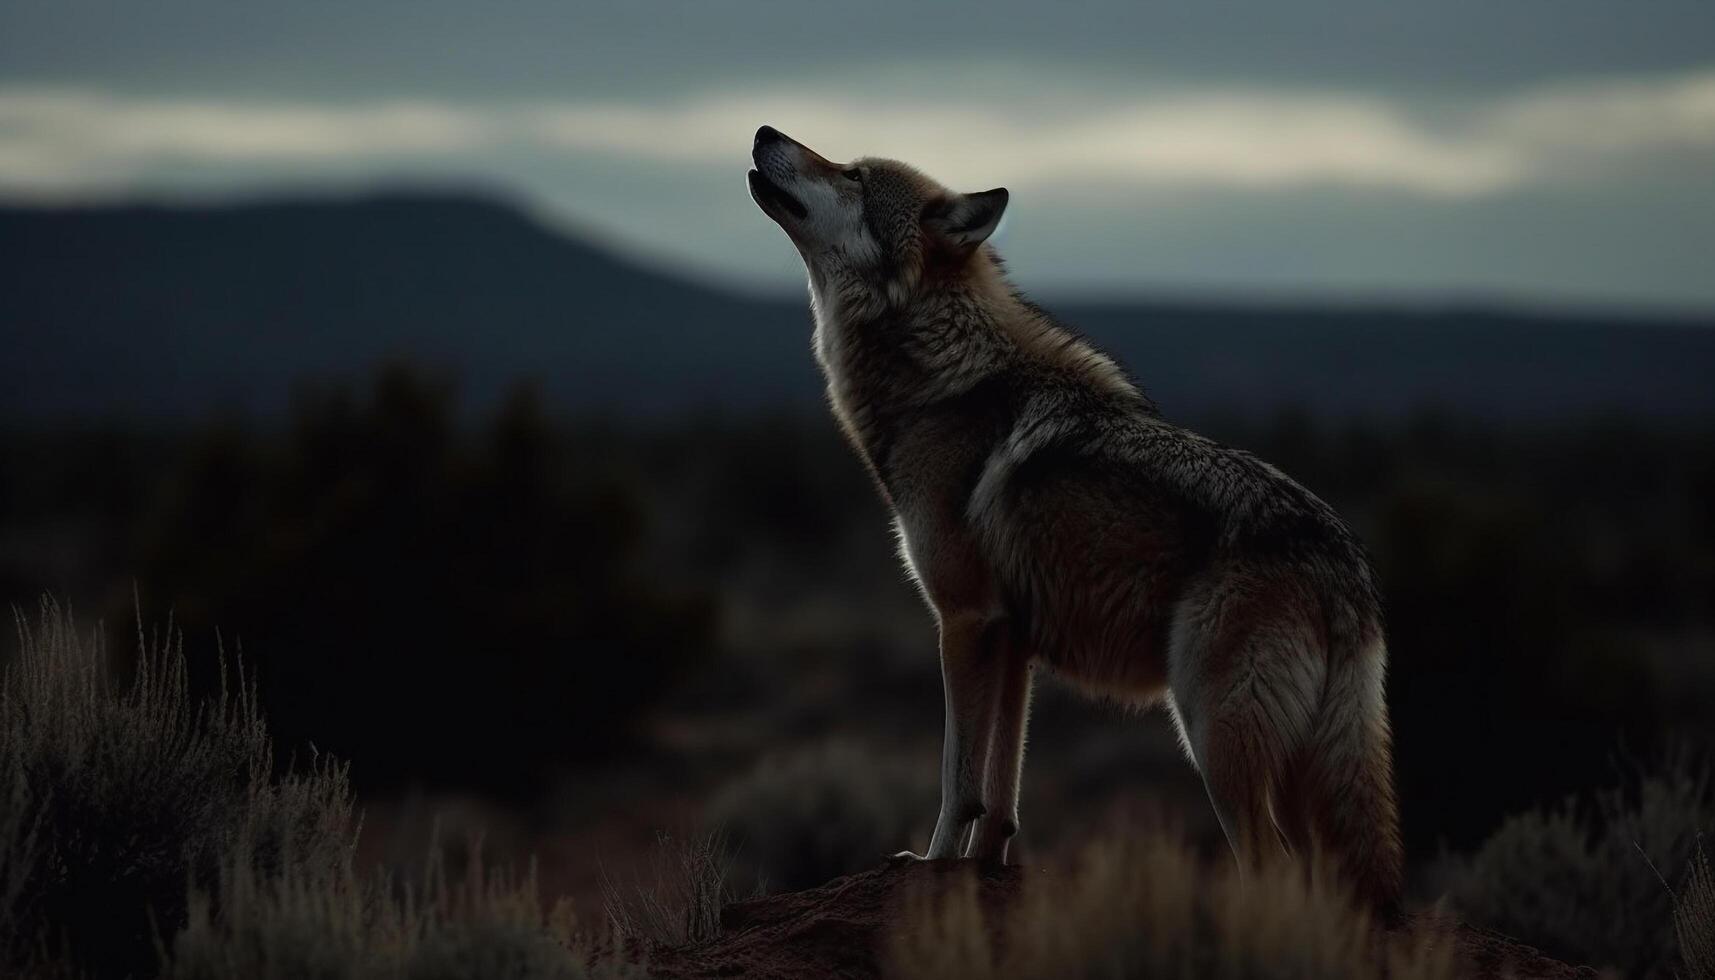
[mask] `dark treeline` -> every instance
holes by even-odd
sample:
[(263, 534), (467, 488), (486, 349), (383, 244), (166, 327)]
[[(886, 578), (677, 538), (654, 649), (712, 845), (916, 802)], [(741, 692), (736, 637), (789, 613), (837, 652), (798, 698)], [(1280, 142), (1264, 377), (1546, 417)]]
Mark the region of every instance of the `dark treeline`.
[[(453, 386), (430, 374), (392, 367), (363, 387), (303, 387), (284, 425), (217, 418), (191, 431), (9, 430), (0, 439), (0, 590), (17, 604), (51, 588), (117, 632), (129, 627), (134, 582), (150, 617), (168, 607), (189, 634), (241, 643), (283, 747), (302, 751), (306, 743), (364, 762), (356, 776), (373, 792), (424, 784), (527, 797), (554, 771), (637, 759), (658, 710), (778, 711), (807, 660), (833, 678), (842, 720), (895, 711), (876, 664), (896, 661), (930, 679), (936, 670), (927, 643), (896, 651), (882, 637), (929, 630), (894, 562), (884, 512), (830, 422), (819, 414), (704, 418), (651, 427), (553, 417), (523, 388), (480, 424), (463, 423)], [(1291, 411), (1266, 420), (1204, 419), (1207, 432), (1272, 460), (1346, 513), (1368, 543), (1386, 585), (1393, 666), (1390, 687), (1408, 832), (1417, 853), (1476, 844), (1509, 812), (1614, 780), (1614, 765), (1715, 731), (1715, 433), (1603, 419), (1508, 428), (1427, 414), (1400, 423), (1331, 425)], [(756, 628), (757, 612), (797, 623), (790, 646)], [(854, 639), (847, 619), (902, 622)]]

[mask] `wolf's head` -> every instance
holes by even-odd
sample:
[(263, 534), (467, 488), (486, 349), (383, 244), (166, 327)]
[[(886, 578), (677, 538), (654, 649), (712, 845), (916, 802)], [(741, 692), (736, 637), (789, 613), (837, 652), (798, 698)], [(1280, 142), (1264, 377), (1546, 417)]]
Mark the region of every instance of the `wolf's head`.
[(759, 207), (785, 230), (806, 263), (816, 294), (825, 302), (862, 306), (876, 312), (910, 302), (921, 287), (962, 274), (971, 264), (975, 253), (997, 226), (1009, 200), (1004, 188), (969, 194), (952, 192), (903, 163), (867, 157), (848, 164), (832, 162), (767, 125), (756, 132), (752, 154), (756, 169), (748, 173), (749, 190)]

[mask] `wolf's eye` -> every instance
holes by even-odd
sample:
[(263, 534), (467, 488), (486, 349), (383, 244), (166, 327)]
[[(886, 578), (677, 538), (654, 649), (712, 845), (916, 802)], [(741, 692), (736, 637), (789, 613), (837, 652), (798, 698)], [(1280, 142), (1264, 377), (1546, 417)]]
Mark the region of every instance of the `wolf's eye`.
[(846, 179), (856, 182), (861, 182), (862, 176), (861, 171), (857, 168), (850, 168), (843, 171), (842, 174)]

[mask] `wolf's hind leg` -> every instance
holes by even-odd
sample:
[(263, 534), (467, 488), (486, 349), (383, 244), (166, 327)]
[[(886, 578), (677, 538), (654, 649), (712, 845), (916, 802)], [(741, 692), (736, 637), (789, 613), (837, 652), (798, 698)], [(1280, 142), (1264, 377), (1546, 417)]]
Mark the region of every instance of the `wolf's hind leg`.
[(945, 692), (946, 714), (941, 770), (942, 803), (930, 845), (924, 857), (931, 860), (957, 857), (961, 840), (971, 823), (983, 815), (982, 782), (1008, 644), (1008, 623), (997, 617), (953, 614), (942, 621), (941, 654)]
[(1227, 720), (1213, 724), (1205, 739), (1199, 762), (1206, 789), (1220, 825), (1242, 868), (1248, 870), (1280, 861), (1289, 855), (1272, 817), (1270, 787), (1275, 781), (1276, 762), (1268, 748), (1239, 722)]
[(1179, 662), (1189, 668), (1173, 679), (1175, 706), (1182, 719), (1186, 740), (1225, 836), (1245, 871), (1284, 859), (1290, 855), (1278, 811), (1288, 829), (1297, 829), (1285, 808), (1294, 804), (1280, 792), (1290, 779), (1289, 768), (1306, 740), (1324, 676), (1322, 656), (1277, 636), (1261, 643), (1253, 633), (1241, 650), (1223, 649), (1213, 645)]
[(1018, 645), (1012, 645), (1006, 651), (985, 775), (983, 798), (985, 813), (978, 819), (967, 856), (984, 862), (1005, 863), (1009, 842), (1018, 830), (1018, 797), (1033, 677), (1028, 655)]

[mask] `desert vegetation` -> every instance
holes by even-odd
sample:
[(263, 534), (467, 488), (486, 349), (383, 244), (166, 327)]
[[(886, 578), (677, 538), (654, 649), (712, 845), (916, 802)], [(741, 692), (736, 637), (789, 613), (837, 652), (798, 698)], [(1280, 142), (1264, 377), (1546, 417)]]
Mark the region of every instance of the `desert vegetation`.
[(172, 627), (139, 638), (130, 678), (117, 677), (98, 629), (80, 630), (68, 612), (47, 600), (34, 618), (17, 617), (18, 647), (0, 683), (0, 768), (7, 780), (7, 803), (0, 824), (0, 962), (11, 976), (253, 978), (614, 977), (626, 975), (619, 962), (590, 952), (566, 909), (542, 907), (533, 876), (487, 871), (477, 853), (456, 876), (436, 857), (420, 881), (405, 881), (355, 868), (354, 851), (359, 824), (345, 766), (322, 755), (276, 768), (272, 742), (253, 689), (236, 661), (215, 697), (193, 695), (180, 636)]
[(1715, 977), (1715, 876), (1704, 844), (1700, 841), (1689, 868), (1685, 887), (1676, 897), (1674, 909), (1674, 928), (1688, 980), (1710, 980)]
[[(361, 383), (307, 385), (284, 418), (217, 418), (188, 430), (0, 428), (0, 597), (27, 604), (45, 586), (112, 624), (128, 619), (133, 583), (197, 637), (221, 628), (245, 643), (273, 729), (289, 746), (311, 743), (360, 763), (351, 776), (363, 793), (397, 793), (416, 784), (530, 804), (563, 773), (648, 759), (663, 716), (731, 719), (731, 756), (691, 774), (709, 793), (768, 758), (808, 751), (815, 742), (899, 733), (882, 755), (915, 759), (939, 723), (931, 624), (898, 570), (884, 512), (831, 423), (819, 415), (706, 416), (649, 423), (555, 416), (523, 387), (486, 416), (473, 416), (444, 377), (396, 365)], [(1270, 459), (1330, 500), (1361, 532), (1385, 581), (1404, 827), (1415, 857), (1477, 847), (1507, 815), (1600, 786), (1616, 745), (1650, 758), (1678, 738), (1709, 744), (1714, 700), (1715, 474), (1707, 428), (1596, 419), (1501, 426), (1427, 412), (1398, 421), (1336, 422), (1286, 411), (1272, 418), (1191, 419), (1212, 434)], [(1046, 747), (1084, 734), (1075, 712), (1044, 702), (1035, 740)], [(1463, 705), (1465, 725), (1444, 725), (1448, 703)], [(468, 723), (440, 724), (453, 703)]]
[(34, 621), (18, 617), (19, 648), (0, 693), (0, 769), (11, 787), (0, 850), (0, 880), (6, 881), (0, 943), (13, 962), (68, 955), (77, 966), (102, 976), (145, 973), (156, 958), (157, 927), (184, 921), (189, 903), (186, 882), (209, 887), (219, 875), (318, 878), (347, 865), (357, 825), (344, 766), (319, 756), (275, 777), (271, 743), (251, 688), (236, 670), (213, 698), (193, 698), (177, 633), (138, 636), (139, 651), (128, 682), (116, 683), (99, 631), (80, 632), (68, 614), (48, 601)]
[(764, 757), (752, 770), (722, 788), (710, 799), (704, 819), (740, 845), (733, 855), (734, 871), (745, 886), (765, 890), (793, 890), (812, 887), (873, 862), (877, 856), (895, 852), (920, 833), (939, 805), (933, 771), (905, 760), (873, 752), (848, 740), (836, 740)]
[[(553, 416), (524, 389), (477, 418), (439, 376), (394, 366), (362, 384), (307, 387), (284, 418), (220, 418), (188, 431), (100, 427), (0, 431), (0, 589), (31, 611), (0, 660), (7, 672), (0, 769), (0, 942), (15, 973), (398, 976), (570, 975), (680, 964), (702, 949), (728, 949), (793, 895), (923, 843), (933, 814), (941, 699), (930, 623), (899, 571), (874, 493), (825, 418), (790, 414), (619, 422)], [(1269, 419), (1202, 419), (1209, 432), (1274, 460), (1341, 508), (1371, 547), (1389, 599), (1390, 678), (1414, 904), (1503, 932), (1558, 957), (1644, 977), (1710, 975), (1710, 792), (1715, 482), (1705, 429), (1595, 419), (1503, 427), (1437, 414), (1349, 424), (1288, 412)], [(1174, 951), (1223, 941), (1228, 894), (1218, 831), (1165, 723), (1088, 705), (1044, 683), (1035, 708), (1018, 856), (1029, 872), (999, 905), (943, 893), (911, 896), (913, 926), (877, 946), (899, 972), (934, 970), (933, 950), (963, 950), (972, 971), (1023, 976), (1039, 954), (978, 943), (1016, 915), (1051, 924), (1063, 909), (1086, 909), (1063, 932), (1106, 944), (1099, 909), (1189, 902), (1190, 924), (1138, 937), (1121, 962), (1181, 971), (1210, 966)], [(1442, 946), (1361, 936), (1334, 896), (1291, 894), (1308, 919), (1245, 926), (1318, 938), (1314, 963), (1338, 971), (1397, 961), (1440, 970)], [(138, 607), (175, 611), (161, 632), (133, 627)], [(46, 585), (86, 615), (32, 607)], [(1215, 882), (1205, 895), (1171, 890), (1191, 874)], [(1137, 880), (1114, 864), (1160, 862)], [(922, 942), (924, 928), (953, 933), (951, 945)], [(1150, 836), (1165, 811), (1182, 830)]]
[[(719, 831), (677, 836), (666, 833), (658, 834), (658, 847), (646, 865), (628, 878), (609, 878), (604, 881), (603, 912), (615, 938), (621, 946), (634, 951), (691, 946), (717, 937), (722, 931), (721, 911), (741, 895), (732, 879), (732, 858), (724, 832)], [(754, 886), (748, 895), (761, 894), (761, 887)]]
[(1623, 784), (1581, 799), (1513, 815), (1470, 858), (1457, 862), (1449, 883), (1452, 902), (1470, 918), (1576, 961), (1615, 967), (1627, 978), (1665, 978), (1706, 974), (1706, 945), (1715, 933), (1715, 914), (1707, 894), (1707, 857), (1701, 851), (1702, 835), (1715, 828), (1715, 790), (1708, 766), (1681, 756), (1651, 771), (1631, 773)]
[[(606, 906), (587, 911), (543, 895), (535, 871), (490, 867), (477, 841), (455, 867), (438, 848), (416, 874), (357, 867), (359, 821), (345, 765), (316, 752), (281, 764), (243, 662), (234, 656), (212, 694), (195, 694), (179, 632), (138, 630), (129, 669), (119, 670), (95, 629), (80, 628), (66, 610), (46, 599), (33, 616), (17, 616), (17, 643), (0, 686), (0, 769), (6, 775), (7, 806), (0, 813), (0, 948), (10, 975), (106, 977), (561, 978), (645, 976), (656, 956), (672, 967), (745, 939), (726, 928), (726, 911), (743, 898), (733, 885), (732, 845), (720, 833), (665, 839), (652, 866), (616, 873)], [(1432, 917), (1406, 930), (1381, 930), (1324, 877), (1291, 866), (1245, 877), (1168, 831), (1138, 829), (1012, 875), (1005, 903), (984, 900), (974, 875), (953, 878), (951, 887), (905, 890), (875, 944), (883, 973), (903, 977), (1447, 977), (1465, 975), (1454, 934)], [(1715, 883), (1698, 835), (1710, 825), (1711, 782), (1708, 768), (1689, 755), (1588, 802), (1516, 817), (1455, 871), (1450, 902), (1461, 913), (1562, 954), (1644, 977), (1708, 977), (1715, 932)], [(836, 768), (862, 783), (863, 754), (837, 745), (800, 760), (766, 766), (728, 790), (723, 816), (779, 808), (773, 824), (750, 824), (752, 834), (778, 834), (791, 868), (876, 864), (867, 841), (835, 859), (811, 831), (822, 811), (780, 798), (787, 784), (816, 799), (815, 769)], [(878, 801), (847, 819), (885, 821)]]
[(1440, 980), (1461, 975), (1451, 935), (1428, 928), (1417, 934), (1386, 932), (1324, 877), (1285, 865), (1241, 878), (1228, 861), (1205, 862), (1181, 841), (1162, 831), (1146, 831), (1089, 846), (1060, 874), (1025, 883), (1021, 899), (1010, 908), (985, 910), (969, 883), (935, 899), (918, 899), (891, 950), (890, 974), (905, 978), (1081, 978), (1176, 977), (1363, 978), (1385, 976), (1402, 980)]

